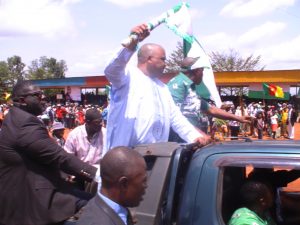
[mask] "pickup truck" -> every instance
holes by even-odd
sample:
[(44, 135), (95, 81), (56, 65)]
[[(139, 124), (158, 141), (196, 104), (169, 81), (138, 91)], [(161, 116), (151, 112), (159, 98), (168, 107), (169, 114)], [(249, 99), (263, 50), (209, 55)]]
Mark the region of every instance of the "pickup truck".
[[(131, 209), (137, 220), (137, 225), (223, 225), (227, 224), (232, 214), (241, 204), (238, 196), (240, 188), (251, 171), (255, 168), (265, 168), (274, 171), (300, 171), (300, 141), (252, 141), (249, 139), (235, 141), (215, 143), (194, 151), (192, 145), (187, 145), (175, 143), (161, 143), (138, 146), (134, 148), (143, 155), (147, 163), (148, 179), (148, 186), (143, 200), (137, 208)], [(286, 195), (296, 200), (295, 211), (284, 210), (282, 205), (277, 205), (277, 211), (276, 219), (278, 224), (287, 225), (300, 225), (300, 188), (299, 181), (294, 178), (292, 182), (278, 189), (278, 197)]]

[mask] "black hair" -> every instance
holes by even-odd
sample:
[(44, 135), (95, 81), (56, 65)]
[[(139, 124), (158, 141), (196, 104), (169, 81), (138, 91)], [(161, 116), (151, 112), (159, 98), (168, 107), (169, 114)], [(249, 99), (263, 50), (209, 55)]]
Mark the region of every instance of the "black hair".
[(242, 185), (240, 192), (240, 195), (244, 204), (248, 207), (250, 207), (259, 203), (259, 200), (264, 197), (271, 191), (270, 189), (265, 183), (257, 181), (248, 181)]
[(18, 80), (14, 87), (13, 86), (12, 95), (12, 100), (14, 101), (18, 101), (18, 98), (28, 93), (31, 89), (30, 87), (34, 86), (34, 85), (31, 81), (27, 80)]
[(92, 109), (89, 109), (86, 111), (85, 118), (86, 121), (90, 122), (97, 119), (101, 119), (102, 118), (101, 114), (99, 110), (95, 108), (90, 108)]
[(121, 176), (125, 176), (129, 178), (131, 178), (133, 174), (135, 174), (139, 164), (138, 165), (139, 160), (140, 160), (144, 161), (143, 157), (136, 151), (128, 147), (122, 146), (118, 146), (108, 151), (105, 155), (101, 161), (100, 166), (101, 167), (100, 172), (102, 180), (102, 186), (108, 188), (115, 184)]

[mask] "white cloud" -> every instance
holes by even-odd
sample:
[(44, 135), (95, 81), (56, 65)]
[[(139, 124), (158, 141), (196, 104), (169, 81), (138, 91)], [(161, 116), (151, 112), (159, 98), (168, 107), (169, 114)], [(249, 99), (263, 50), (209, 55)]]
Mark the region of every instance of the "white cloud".
[(62, 1), (48, 0), (2, 0), (0, 3), (0, 36), (6, 36), (39, 35), (50, 38), (67, 35), (74, 34), (75, 30), (74, 22), (68, 9), (68, 4), (77, 2), (79, 0), (66, 0)]
[(271, 12), (277, 9), (294, 5), (294, 4), (296, 0), (244, 0), (234, 0), (230, 2), (221, 10), (220, 14), (223, 15), (234, 17), (252, 17), (266, 14)]
[(66, 76), (68, 77), (88, 75), (90, 76), (103, 75), (104, 73), (104, 69), (108, 62), (115, 53), (116, 49), (105, 51), (104, 50), (97, 52), (92, 52), (88, 51), (79, 55), (81, 56), (79, 57), (68, 64), (68, 70)]
[(106, 1), (121, 7), (126, 8), (138, 7), (144, 5), (151, 3), (155, 3), (162, 2), (162, 0), (104, 0)]
[(281, 22), (267, 22), (261, 25), (261, 26), (253, 28), (242, 35), (238, 38), (238, 43), (242, 44), (240, 45), (250, 44), (254, 42), (256, 42), (264, 38), (269, 38), (281, 32), (286, 26), (286, 24)]
[(204, 10), (200, 10), (192, 8), (188, 11), (190, 11), (190, 16), (191, 14), (192, 21), (199, 18), (203, 18), (205, 15), (205, 14)]
[(300, 34), (299, 36), (281, 43), (263, 48), (257, 50), (257, 54), (263, 55), (262, 56), (263, 61), (267, 63), (266, 64), (268, 69), (299, 69), (300, 61)]
[[(214, 34), (202, 37), (199, 40), (205, 50), (209, 53), (213, 51), (217, 51), (219, 52), (226, 51), (231, 48), (237, 49), (235, 48), (236, 44), (236, 37), (227, 34), (223, 32), (219, 32)], [(200, 36), (201, 35), (197, 36), (200, 37)]]

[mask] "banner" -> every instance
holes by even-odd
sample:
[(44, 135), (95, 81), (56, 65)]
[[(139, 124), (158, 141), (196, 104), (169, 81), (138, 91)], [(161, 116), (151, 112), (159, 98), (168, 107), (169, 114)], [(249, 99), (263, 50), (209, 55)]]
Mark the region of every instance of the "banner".
[(189, 11), (189, 6), (187, 3), (183, 2), (179, 10), (175, 13), (167, 18), (166, 19), (166, 23), (167, 27), (174, 31), (178, 35), (183, 38), (184, 56), (193, 57), (193, 58), (200, 57), (200, 58), (197, 62), (197, 66), (204, 67), (202, 82), (201, 84), (196, 86), (197, 93), (201, 98), (208, 99), (214, 102), (217, 107), (220, 107), (222, 103), (220, 96), (215, 83), (215, 80), (211, 64), (209, 58), (200, 44), (192, 32), (191, 17)]

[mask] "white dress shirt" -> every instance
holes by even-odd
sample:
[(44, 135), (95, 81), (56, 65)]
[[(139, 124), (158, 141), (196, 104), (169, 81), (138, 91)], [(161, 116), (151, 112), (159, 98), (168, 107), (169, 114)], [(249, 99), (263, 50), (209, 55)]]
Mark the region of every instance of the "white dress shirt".
[(134, 52), (126, 48), (122, 48), (113, 58), (108, 65), (104, 72), (107, 78), (112, 83), (110, 107), (108, 115), (107, 130), (107, 150), (117, 146), (127, 146), (132, 147), (139, 144), (155, 143), (168, 141), (170, 126), (187, 142), (192, 142), (201, 135), (188, 121), (182, 114), (179, 108), (175, 105), (167, 86), (157, 78), (151, 78), (147, 76), (140, 70), (136, 67), (126, 67), (127, 64)]
[(72, 130), (69, 134), (67, 138), (65, 143), (64, 148), (67, 152), (73, 154), (79, 158), (79, 159), (92, 165), (98, 166), (101, 158), (102, 158), (104, 154), (103, 147), (103, 140), (102, 131), (98, 132), (94, 135), (90, 141), (88, 140), (87, 135), (85, 124), (80, 126), (79, 126)]

